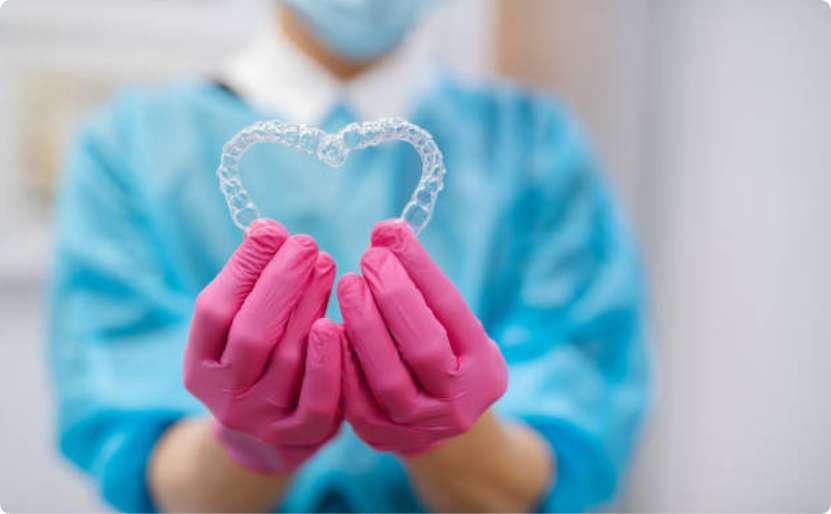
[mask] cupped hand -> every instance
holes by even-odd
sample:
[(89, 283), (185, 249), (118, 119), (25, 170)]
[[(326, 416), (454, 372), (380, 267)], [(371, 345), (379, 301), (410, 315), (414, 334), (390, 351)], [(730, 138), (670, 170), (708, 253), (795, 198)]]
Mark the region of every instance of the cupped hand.
[(263, 473), (289, 472), (301, 464), (336, 433), (341, 423), (341, 356), (340, 327), (323, 317), (335, 276), (335, 264), (329, 255), (319, 251), (314, 240), (306, 235), (289, 235), (285, 228), (274, 220), (258, 220), (249, 227), (241, 244), (219, 274), (198, 296), (184, 358), (184, 379), (186, 388), (206, 405), (216, 420), (216, 433), (232, 458), (245, 467)]
[(507, 386), (507, 365), (496, 344), (490, 338), (457, 289), (432, 259), (405, 223), (394, 220), (379, 223), (372, 232), (371, 245), (361, 260), (362, 276), (352, 273), (342, 276), (337, 290), (346, 335), (343, 339), (343, 412), (357, 433), (373, 448), (410, 455), (423, 452), (450, 438), (466, 432), (485, 410), (503, 394)]

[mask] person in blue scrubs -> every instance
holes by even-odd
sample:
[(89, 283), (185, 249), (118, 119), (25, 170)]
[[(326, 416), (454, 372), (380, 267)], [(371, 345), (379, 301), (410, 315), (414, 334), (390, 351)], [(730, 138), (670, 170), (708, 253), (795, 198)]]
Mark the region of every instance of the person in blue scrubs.
[[(106, 501), (123, 511), (188, 510), (373, 511), (474, 510), (580, 511), (597, 508), (614, 498), (625, 472), (650, 395), (644, 336), (643, 287), (636, 246), (602, 178), (585, 137), (566, 108), (540, 94), (509, 83), (469, 84), (433, 64), (414, 30), (425, 4), (416, 0), (287, 0), (278, 4), (279, 20), (227, 65), (217, 80), (184, 80), (165, 87), (125, 90), (90, 119), (78, 136), (66, 166), (57, 213), (57, 245), (51, 307), (50, 356), (56, 387), (60, 451), (94, 480)], [(492, 408), (501, 425), (522, 425), (537, 457), (521, 462), (520, 451), (506, 453), (486, 436), (464, 433), (455, 458), (427, 455), (416, 462), (370, 448), (348, 425), (290, 477), (269, 477), (234, 468), (203, 428), (207, 409), (183, 387), (182, 358), (197, 294), (214, 278), (242, 239), (218, 191), (215, 173), (223, 143), (241, 128), (264, 118), (314, 124), (332, 133), (351, 121), (399, 115), (429, 130), (444, 153), (448, 174), (431, 223), (418, 239), (456, 286), (509, 363), (509, 386)], [(373, 223), (396, 216), (418, 181), (418, 155), (405, 145), (394, 144), (354, 153), (336, 173), (310, 157), (279, 147), (256, 147), (242, 163), (244, 177), (263, 214), (278, 220), (292, 233), (308, 232), (337, 262), (338, 274), (357, 270)], [(336, 300), (325, 315), (341, 320)], [(519, 467), (524, 473), (499, 473)]]

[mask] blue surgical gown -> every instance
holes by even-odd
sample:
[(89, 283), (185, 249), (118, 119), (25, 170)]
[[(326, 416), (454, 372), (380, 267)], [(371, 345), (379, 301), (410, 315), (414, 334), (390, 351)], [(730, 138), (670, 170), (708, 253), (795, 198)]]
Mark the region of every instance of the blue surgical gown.
[[(556, 453), (557, 478), (540, 502), (541, 511), (592, 509), (611, 498), (620, 483), (648, 397), (640, 269), (633, 240), (602, 181), (584, 137), (569, 114), (554, 102), (512, 85), (464, 86), (445, 74), (423, 96), (409, 118), (432, 133), (445, 156), (448, 174), (431, 223), (421, 235), (425, 247), (457, 285), (511, 365), (508, 391), (494, 407), (503, 417), (527, 422), (544, 436)], [(195, 296), (214, 276), (242, 239), (217, 188), (215, 171), (224, 141), (254, 120), (279, 118), (281, 113), (260, 111), (211, 81), (190, 80), (163, 87), (124, 91), (83, 126), (66, 165), (57, 212), (56, 258), (51, 301), (50, 356), (58, 402), (58, 444), (62, 453), (93, 478), (106, 501), (125, 511), (153, 511), (145, 469), (152, 447), (166, 428), (185, 416), (204, 415), (205, 409), (182, 387), (182, 356)], [(339, 274), (356, 269), (374, 222), (398, 215), (420, 174), (417, 153), (401, 142), (352, 154), (336, 172), (296, 150), (259, 145), (242, 161), (243, 177), (263, 214), (280, 220), (291, 232), (308, 232), (336, 259)], [(347, 426), (300, 470), (278, 509), (288, 511), (422, 511), (401, 464), (393, 455), (370, 450)], [(346, 105), (333, 108), (321, 125), (332, 132), (355, 118)], [(340, 319), (334, 301), (328, 315)]]

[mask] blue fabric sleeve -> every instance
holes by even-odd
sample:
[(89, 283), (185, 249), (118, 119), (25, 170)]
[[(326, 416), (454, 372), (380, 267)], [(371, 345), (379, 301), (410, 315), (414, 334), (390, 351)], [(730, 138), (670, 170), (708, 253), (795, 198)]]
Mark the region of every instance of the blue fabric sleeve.
[(649, 398), (647, 361), (644, 343), (642, 278), (633, 241), (599, 176), (584, 139), (569, 117), (550, 104), (538, 103), (529, 113), (523, 124), (533, 130), (522, 178), (506, 224), (503, 253), (495, 258), (496, 276), (506, 277), (489, 291), (486, 300), (489, 306), (485, 324), (506, 355), (511, 371), (508, 391), (496, 410), (527, 422), (547, 439), (555, 453), (556, 479), (540, 505), (542, 511), (582, 511), (596, 508), (614, 496), (635, 440), (640, 419)]
[(159, 435), (173, 422), (196, 407), (181, 386), (181, 359), (170, 357), (180, 355), (184, 344), (192, 300), (176, 288), (144, 212), (142, 192), (132, 180), (130, 170), (129, 118), (123, 114), (126, 105), (122, 102), (96, 115), (80, 134), (66, 164), (56, 216), (56, 256), (51, 296), (49, 346), (58, 410), (57, 418), (58, 444), (61, 452), (96, 481), (104, 498), (119, 510), (141, 512), (155, 510), (146, 483), (145, 470), (148, 457)]

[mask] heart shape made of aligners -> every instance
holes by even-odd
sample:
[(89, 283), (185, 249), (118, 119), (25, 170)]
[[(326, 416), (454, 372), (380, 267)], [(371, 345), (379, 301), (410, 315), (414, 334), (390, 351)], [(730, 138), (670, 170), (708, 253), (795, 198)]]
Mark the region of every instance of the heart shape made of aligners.
[(241, 159), (252, 146), (258, 143), (274, 143), (300, 150), (310, 155), (315, 155), (324, 163), (333, 168), (340, 167), (352, 151), (391, 141), (403, 141), (412, 145), (421, 157), (422, 173), (418, 184), (399, 217), (407, 222), (417, 235), (429, 223), (438, 194), (443, 188), (445, 169), (442, 154), (428, 131), (401, 118), (383, 118), (375, 121), (349, 124), (335, 134), (330, 134), (320, 129), (303, 124), (290, 124), (278, 120), (257, 122), (241, 130), (224, 145), (220, 164), (217, 170), (220, 186), (235, 224), (243, 230), (253, 221), (260, 217), (260, 213), (243, 184), (239, 169)]

